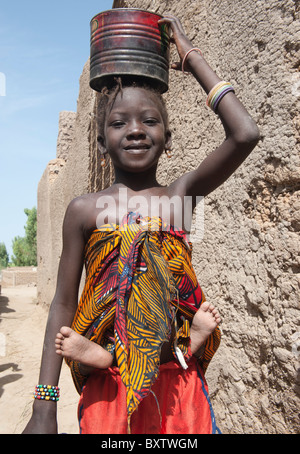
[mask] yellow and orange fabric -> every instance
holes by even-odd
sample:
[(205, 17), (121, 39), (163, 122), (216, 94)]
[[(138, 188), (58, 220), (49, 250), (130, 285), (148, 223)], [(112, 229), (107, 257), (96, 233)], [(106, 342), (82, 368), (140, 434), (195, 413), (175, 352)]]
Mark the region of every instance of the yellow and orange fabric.
[[(143, 218), (136, 214), (130, 212), (120, 225), (106, 224), (93, 232), (86, 246), (85, 253), (86, 281), (72, 326), (75, 331), (102, 346), (115, 355), (121, 379), (126, 391), (128, 422), (140, 403), (149, 393), (159, 374), (161, 346), (170, 339), (172, 324), (179, 323), (174, 342), (181, 352), (187, 364), (191, 357), (189, 345), (189, 329), (191, 320), (205, 298), (197, 280), (191, 261), (191, 247), (184, 232), (163, 222), (160, 218)], [(198, 361), (204, 373), (220, 342), (220, 331), (217, 327), (206, 343), (203, 355)], [(81, 374), (77, 362), (68, 360), (76, 388), (80, 394), (87, 377)], [(173, 348), (175, 359), (177, 349)]]

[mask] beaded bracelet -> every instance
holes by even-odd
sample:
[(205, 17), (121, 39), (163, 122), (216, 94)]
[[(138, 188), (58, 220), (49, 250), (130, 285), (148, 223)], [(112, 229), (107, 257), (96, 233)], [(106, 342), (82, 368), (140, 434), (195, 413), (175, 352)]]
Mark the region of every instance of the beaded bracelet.
[(60, 389), (58, 386), (44, 385), (37, 385), (35, 388), (34, 398), (40, 400), (45, 400), (58, 401), (59, 399), (60, 393)]
[(196, 51), (196, 52), (200, 53), (201, 56), (203, 56), (203, 55), (200, 49), (198, 48), (192, 48), (188, 51), (187, 51), (182, 61), (182, 72), (185, 74), (189, 74), (189, 73), (184, 71), (184, 68), (186, 60), (188, 56), (192, 51)]
[(212, 88), (207, 97), (206, 102), (206, 106), (210, 107), (216, 114), (218, 106), (222, 98), (229, 92), (234, 92), (234, 88), (233, 87), (230, 83), (225, 81), (221, 81)]

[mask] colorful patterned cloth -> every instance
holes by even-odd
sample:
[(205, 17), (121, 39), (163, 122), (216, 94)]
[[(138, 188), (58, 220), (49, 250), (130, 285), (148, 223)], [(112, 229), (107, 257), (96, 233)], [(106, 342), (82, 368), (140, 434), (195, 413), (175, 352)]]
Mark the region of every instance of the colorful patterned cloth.
[[(191, 356), (189, 335), (190, 323), (194, 314), (205, 299), (194, 272), (191, 261), (191, 246), (187, 241), (184, 232), (166, 224), (159, 218), (143, 218), (138, 215), (129, 213), (120, 225), (110, 224), (105, 225), (93, 232), (86, 246), (85, 253), (86, 281), (72, 326), (75, 331), (102, 346), (115, 355), (122, 380), (126, 388), (128, 421), (139, 404), (149, 392), (158, 375), (162, 345), (170, 339), (172, 324), (176, 327), (176, 332), (173, 351), (176, 358), (178, 354), (188, 363)], [(199, 361), (204, 372), (220, 343), (220, 332), (218, 327), (207, 340), (203, 354)], [(77, 361), (68, 361), (76, 388), (80, 394), (86, 378), (80, 372)]]

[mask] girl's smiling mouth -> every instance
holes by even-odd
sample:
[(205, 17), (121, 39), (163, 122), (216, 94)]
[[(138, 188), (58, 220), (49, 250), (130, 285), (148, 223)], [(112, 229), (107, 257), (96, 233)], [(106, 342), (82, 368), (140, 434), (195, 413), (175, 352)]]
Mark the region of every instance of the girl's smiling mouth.
[(133, 143), (129, 145), (125, 147), (124, 146), (124, 150), (130, 153), (135, 154), (141, 154), (147, 152), (150, 148), (151, 147), (147, 144), (143, 143)]

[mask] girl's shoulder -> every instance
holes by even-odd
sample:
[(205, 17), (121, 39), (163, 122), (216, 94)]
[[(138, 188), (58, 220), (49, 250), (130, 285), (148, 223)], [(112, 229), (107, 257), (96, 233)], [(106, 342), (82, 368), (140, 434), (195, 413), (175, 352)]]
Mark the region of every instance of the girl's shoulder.
[(84, 215), (94, 202), (95, 198), (95, 194), (90, 193), (92, 194), (86, 194), (79, 196), (76, 197), (70, 201), (67, 207), (66, 212), (66, 216), (70, 215), (74, 218), (75, 215), (75, 219), (76, 218), (81, 216), (81, 214)]
[(101, 196), (106, 195), (106, 194), (111, 192), (109, 187), (108, 188), (101, 191), (93, 193), (88, 193), (75, 197), (69, 204), (67, 208), (67, 210), (71, 210), (75, 212), (79, 212), (88, 210), (97, 203), (97, 201)]
[(97, 217), (99, 214), (99, 200), (103, 196), (111, 193), (110, 189), (106, 189), (95, 193), (87, 193), (74, 198), (69, 204), (66, 211), (65, 218), (65, 223), (67, 227), (70, 223), (72, 229), (76, 229), (84, 233), (84, 237), (88, 237), (93, 230), (97, 228)]

